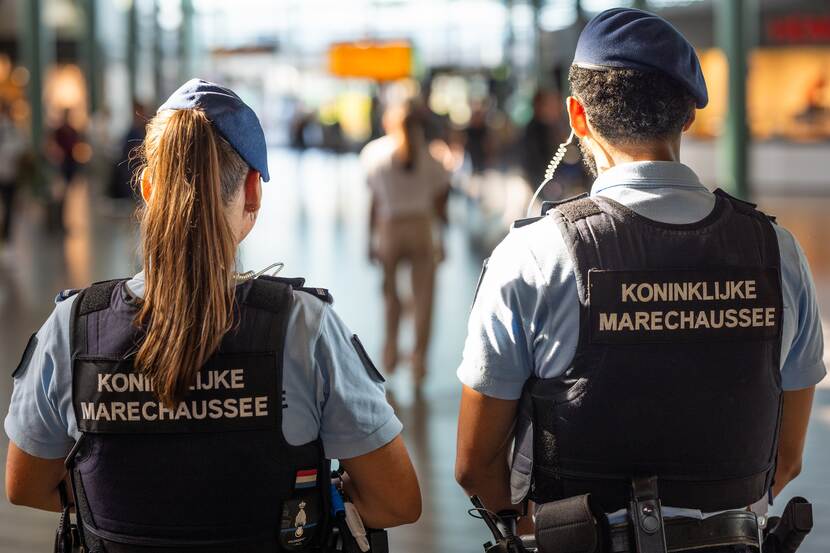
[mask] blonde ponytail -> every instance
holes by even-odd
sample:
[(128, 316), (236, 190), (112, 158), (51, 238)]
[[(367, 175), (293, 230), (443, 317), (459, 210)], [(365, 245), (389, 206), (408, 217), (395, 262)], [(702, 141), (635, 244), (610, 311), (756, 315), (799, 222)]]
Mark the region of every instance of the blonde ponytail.
[(235, 267), (236, 241), (223, 209), (237, 192), (249, 168), (228, 143), (216, 133), (203, 111), (190, 109), (162, 111), (149, 123), (142, 153), (145, 176), (152, 184), (152, 195), (142, 213), (143, 263), (146, 281), (145, 296), (135, 322), (147, 332), (135, 358), (136, 367), (153, 381), (159, 399), (170, 406), (183, 398), (195, 380), (197, 372), (216, 350), (232, 323), (234, 292), (232, 275)]

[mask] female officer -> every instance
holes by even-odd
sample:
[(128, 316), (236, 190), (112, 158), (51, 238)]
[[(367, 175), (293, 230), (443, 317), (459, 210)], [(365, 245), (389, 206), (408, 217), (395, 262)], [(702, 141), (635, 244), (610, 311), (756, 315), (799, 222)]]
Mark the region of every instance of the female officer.
[(416, 385), (420, 385), (426, 375), (426, 355), (430, 334), (434, 284), (436, 265), (443, 253), (437, 252), (433, 234), (433, 225), (436, 219), (446, 224), (446, 205), (450, 181), (447, 170), (429, 153), (424, 135), (422, 116), (417, 105), (410, 101), (405, 104), (393, 106), (385, 113), (383, 122), (387, 135), (366, 145), (361, 155), (372, 197), (370, 221), (370, 258), (378, 260), (383, 268), (386, 334), (383, 355), (384, 369), (389, 373), (394, 371), (398, 362), (398, 331), (401, 309), (397, 288), (397, 270), (400, 263), (409, 262), (411, 270), (415, 324), (415, 343), (412, 359), (413, 374)]
[(54, 312), (31, 341), (15, 374), (15, 384), (5, 428), (10, 440), (6, 471), (6, 491), (12, 503), (53, 511), (61, 509), (61, 493), (68, 466), (86, 545), (92, 550), (145, 551), (148, 546), (205, 551), (253, 551), (304, 550), (320, 542), (315, 530), (325, 524), (328, 478), (326, 459), (339, 459), (344, 470), (343, 487), (369, 527), (383, 528), (415, 521), (421, 512), (419, 486), (400, 434), (401, 425), (386, 402), (381, 379), (358, 342), (328, 305), (329, 294), (302, 289), (302, 281), (259, 278), (242, 283), (233, 269), (236, 249), (255, 224), (261, 198), (260, 179), (269, 180), (264, 135), (255, 113), (230, 90), (195, 78), (176, 91), (147, 125), (140, 189), (147, 205), (142, 214), (143, 271), (131, 279), (97, 284), (79, 293), (61, 293)]

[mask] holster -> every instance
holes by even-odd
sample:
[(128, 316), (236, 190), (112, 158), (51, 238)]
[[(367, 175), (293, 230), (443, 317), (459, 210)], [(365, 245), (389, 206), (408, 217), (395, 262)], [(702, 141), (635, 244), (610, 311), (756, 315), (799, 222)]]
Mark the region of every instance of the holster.
[[(325, 553), (361, 553), (356, 541), (352, 536), (343, 516), (337, 516), (333, 518), (331, 532), (328, 537), (324, 542), (322, 549)], [(388, 535), (385, 529), (370, 529), (366, 528), (366, 535), (370, 548), (370, 553), (389, 553)]]
[(813, 523), (812, 505), (802, 497), (794, 497), (789, 501), (780, 517), (771, 517), (768, 522), (767, 531), (763, 545), (763, 553), (794, 553), (812, 529)]
[(61, 481), (58, 487), (59, 495), (61, 503), (61, 514), (58, 527), (56, 534), (54, 548), (54, 553), (84, 553), (84, 549), (77, 525), (71, 522), (71, 510), (72, 506), (69, 501), (65, 482)]
[(590, 494), (586, 494), (543, 504), (537, 510), (535, 520), (535, 535), (539, 552), (566, 551), (570, 553), (600, 553), (607, 551), (608, 535), (607, 517), (592, 500)]

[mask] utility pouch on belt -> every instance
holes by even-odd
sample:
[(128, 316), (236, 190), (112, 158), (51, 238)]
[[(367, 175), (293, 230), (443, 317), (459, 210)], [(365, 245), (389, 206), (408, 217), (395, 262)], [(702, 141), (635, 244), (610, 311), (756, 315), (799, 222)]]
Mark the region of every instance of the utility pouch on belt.
[(606, 550), (607, 536), (607, 520), (604, 513), (593, 504), (590, 493), (544, 504), (537, 510), (535, 520), (535, 535), (539, 551), (566, 551), (570, 553), (601, 553)]
[(805, 499), (801, 497), (794, 497), (787, 504), (780, 518), (776, 517), (771, 517), (768, 523), (768, 533), (764, 540), (763, 553), (794, 553), (812, 529), (813, 523), (812, 505)]

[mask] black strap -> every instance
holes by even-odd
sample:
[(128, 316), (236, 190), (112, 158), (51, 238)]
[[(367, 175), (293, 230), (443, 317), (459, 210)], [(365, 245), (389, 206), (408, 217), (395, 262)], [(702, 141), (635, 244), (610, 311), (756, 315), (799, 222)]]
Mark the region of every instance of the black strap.
[(586, 196), (572, 201), (568, 201), (555, 207), (569, 222), (573, 223), (577, 221), (594, 215), (598, 215), (602, 213), (601, 208), (591, 198)]
[(630, 505), (629, 514), (634, 532), (636, 545), (638, 553), (667, 553), (665, 531), (658, 492), (656, 475), (651, 477), (636, 478), (632, 480), (632, 500)]
[(244, 301), (246, 305), (275, 313), (279, 313), (284, 310), (288, 301), (287, 296), (290, 296), (292, 286), (281, 282), (273, 281), (269, 279), (258, 278), (251, 281), (250, 289)]
[(12, 373), (12, 377), (14, 378), (22, 374), (28, 366), (31, 360), (38, 343), (37, 333), (33, 333), (30, 337), (20, 361)]
[(69, 500), (68, 493), (65, 481), (62, 480), (58, 486), (58, 491), (61, 504), (61, 514), (55, 540), (54, 549), (54, 553), (76, 553), (84, 551), (78, 527), (71, 522), (71, 510), (73, 506)]
[(85, 290), (79, 299), (80, 303), (78, 314), (80, 316), (105, 309), (110, 306), (113, 291), (117, 285), (126, 279), (114, 279), (95, 283)]

